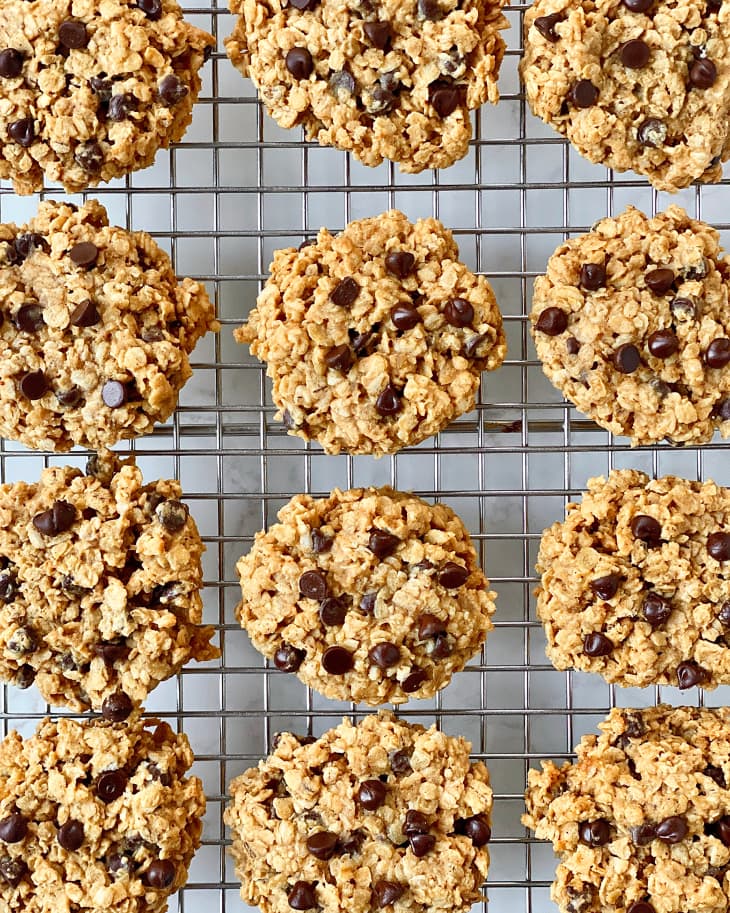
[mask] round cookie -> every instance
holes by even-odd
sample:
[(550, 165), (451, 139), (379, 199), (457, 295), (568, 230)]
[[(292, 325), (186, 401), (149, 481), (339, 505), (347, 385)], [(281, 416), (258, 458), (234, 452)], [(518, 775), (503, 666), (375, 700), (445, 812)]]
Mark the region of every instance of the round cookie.
[(243, 598), (235, 610), (239, 621), (248, 632), (255, 647), (283, 671), (290, 672), (327, 697), (377, 705), (433, 696), (478, 651), (490, 629), (495, 597), (478, 565), (472, 542), (460, 519), (444, 504), (431, 505), (414, 496), (385, 487), (332, 492), (329, 498), (317, 499), (305, 494), (294, 497), (278, 514), (279, 523), (256, 536), (252, 550), (237, 563)]
[(0, 178), (11, 178), (16, 192), (26, 195), (43, 189), (43, 180), (61, 183), (71, 193), (117, 178), (151, 165), (158, 150), (180, 140), (191, 120), (201, 83), (198, 72), (215, 43), (212, 36), (186, 22), (176, 0), (5, 0), (0, 6)]
[(0, 743), (0, 907), (9, 913), (46, 913), (51, 910), (97, 913), (165, 913), (170, 895), (186, 883), (188, 866), (200, 842), (205, 799), (199, 778), (184, 776), (194, 760), (187, 738), (155, 719), (131, 719), (128, 724), (62, 719), (55, 723), (48, 719), (40, 722), (34, 735), (25, 740), (14, 730)]
[(100, 709), (107, 719), (124, 720), (158, 683), (177, 673), (186, 662), (212, 660), (220, 654), (210, 643), (214, 628), (201, 626), (202, 542), (186, 506), (180, 502), (180, 483), (163, 479), (146, 485), (131, 459), (123, 464), (108, 453), (91, 458), (88, 476), (71, 467), (45, 468), (38, 483), (15, 482), (0, 487), (0, 679), (25, 689), (34, 683), (48, 703), (77, 710)]
[(501, 10), (503, 0), (308, 0), (285, 3), (263, 1), (229, 0), (231, 11), (239, 17), (232, 34), (225, 42), (229, 57), (242, 74), (251, 78), (266, 108), (281, 127), (304, 126), (308, 139), (350, 152), (365, 165), (376, 166), (386, 159), (399, 163), (401, 171), (415, 173), (427, 168), (444, 168), (466, 155), (472, 131), (470, 113), (487, 101), (498, 101), (497, 80), (505, 46), (499, 32), (509, 25)]
[(292, 433), (306, 440), (316, 439), (328, 453), (386, 454), (419, 443), (474, 407), (481, 371), (499, 368), (506, 350), (501, 316), (489, 283), (458, 261), (459, 252), (451, 234), (433, 218), (412, 223), (395, 209), (380, 216), (353, 222), (337, 237), (322, 229), (314, 242), (275, 252), (270, 275), (246, 324), (235, 332), (236, 341), (249, 344), (254, 355), (267, 363), (278, 413)]
[(529, 770), (524, 823), (540, 839), (549, 840), (561, 860), (550, 895), (563, 913), (684, 913), (690, 909), (726, 913), (730, 907), (730, 714), (728, 708), (708, 709), (662, 706), (640, 710), (614, 709), (600, 726), (601, 736), (585, 735), (576, 749), (578, 759), (559, 768), (553, 762), (543, 762), (541, 771)]
[(179, 390), (192, 374), (188, 358), (200, 336), (219, 327), (203, 285), (186, 278), (177, 283), (168, 255), (145, 232), (130, 232), (108, 225), (106, 210), (94, 200), (81, 207), (48, 201), (41, 204), (37, 214), (26, 226), (0, 223), (0, 435), (38, 449), (66, 451), (76, 444), (96, 449), (150, 432), (156, 422), (166, 421), (175, 409)]
[(613, 470), (607, 479), (591, 479), (581, 504), (568, 504), (566, 519), (543, 532), (537, 564), (542, 581), (536, 591), (538, 616), (545, 626), (548, 657), (558, 669), (575, 668), (602, 674), (607, 681), (624, 686), (673, 685), (683, 689), (698, 685), (709, 690), (730, 681), (730, 490), (710, 482), (693, 482), (670, 476), (651, 481), (645, 474), (632, 470)]
[(244, 903), (259, 905), (263, 913), (285, 913), (316, 908), (324, 913), (362, 913), (385, 908), (405, 913), (467, 912), (482, 896), (479, 889), (488, 871), (492, 796), (487, 768), (481, 762), (469, 763), (469, 742), (398, 720), (390, 713), (368, 716), (356, 727), (347, 720), (318, 739), (299, 739), (288, 732), (277, 736), (271, 756), (230, 783), (231, 802), (224, 817), (232, 832), (232, 851)]
[(633, 170), (646, 176), (657, 189), (673, 192), (697, 180), (716, 183), (722, 176), (722, 162), (730, 158), (730, 63), (730, 26), (718, 0), (595, 0), (537, 0), (524, 15), (524, 53), (520, 69), (531, 111), (566, 136), (583, 157), (619, 171)]
[(546, 375), (564, 395), (602, 427), (616, 434), (631, 436), (633, 445), (650, 444), (665, 439), (680, 445), (709, 442), (717, 428), (724, 438), (730, 435), (730, 311), (728, 304), (730, 258), (720, 251), (718, 232), (704, 223), (690, 218), (680, 207), (672, 206), (652, 219), (630, 206), (620, 217), (600, 220), (590, 233), (565, 241), (548, 261), (546, 273), (535, 280), (531, 320), (536, 349)]

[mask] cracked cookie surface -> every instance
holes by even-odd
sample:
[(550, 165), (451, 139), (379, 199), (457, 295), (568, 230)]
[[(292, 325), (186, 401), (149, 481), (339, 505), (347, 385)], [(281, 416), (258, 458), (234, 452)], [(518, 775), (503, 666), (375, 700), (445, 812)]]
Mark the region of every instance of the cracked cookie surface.
[(176, 0), (5, 0), (0, 6), (0, 178), (12, 178), (16, 193), (29, 194), (43, 189), (43, 179), (63, 184), (67, 192), (76, 192), (151, 165), (158, 150), (181, 138), (192, 118), (192, 109), (201, 87), (198, 71), (215, 43), (212, 36), (186, 22)]
[(330, 698), (377, 704), (433, 696), (477, 652), (491, 627), (495, 595), (477, 564), (476, 553), (461, 520), (445, 504), (430, 505), (415, 496), (384, 488), (335, 490), (328, 498), (317, 499), (305, 494), (296, 496), (278, 513), (279, 522), (256, 536), (252, 550), (237, 563), (243, 597), (235, 612), (257, 648), (282, 671), (295, 672), (302, 681)]
[(636, 470), (613, 470), (607, 479), (591, 479), (581, 502), (568, 504), (566, 520), (555, 524), (543, 533), (537, 565), (542, 580), (537, 590), (537, 613), (544, 625), (548, 642), (547, 655), (557, 668), (597, 672), (609, 681), (626, 687), (666, 683), (684, 689), (697, 685), (709, 690), (730, 681), (730, 490), (710, 482), (691, 482), (671, 475), (655, 480)]
[(267, 363), (278, 413), (292, 432), (306, 440), (315, 438), (328, 453), (392, 453), (432, 436), (474, 406), (482, 371), (500, 367), (506, 348), (501, 316), (488, 281), (462, 265), (454, 239), (441, 223), (431, 218), (411, 223), (401, 212), (393, 211), (351, 223), (336, 237), (324, 229), (307, 246), (276, 251), (270, 275), (246, 324), (235, 332), (236, 341), (249, 344), (254, 355)]
[(186, 736), (173, 733), (168, 724), (150, 719), (113, 724), (99, 720), (43, 720), (31, 737), (24, 739), (14, 730), (0, 743), (0, 906), (8, 913), (45, 913), (51, 909), (81, 913), (164, 913), (169, 895), (184, 885), (191, 859), (200, 842), (205, 799), (199, 778), (184, 776), (194, 759)]
[(34, 448), (65, 452), (76, 444), (96, 449), (152, 431), (155, 423), (167, 420), (176, 407), (178, 393), (192, 373), (188, 358), (199, 338), (217, 328), (213, 308), (202, 285), (190, 279), (176, 280), (168, 255), (145, 232), (130, 232), (108, 225), (106, 210), (94, 200), (81, 207), (53, 202), (41, 202), (36, 216), (26, 225), (0, 224), (0, 300), (3, 320), (0, 329), (0, 434)]
[(419, 172), (426, 168), (445, 168), (466, 154), (472, 131), (469, 112), (498, 99), (497, 80), (505, 46), (499, 32), (508, 25), (499, 0), (387, 0), (377, 3), (366, 0), (302, 0), (287, 3), (280, 0), (229, 0), (230, 9), (238, 18), (232, 35), (226, 41), (227, 52), (234, 65), (253, 81), (267, 109), (281, 127), (304, 126), (308, 139), (349, 151), (364, 164), (374, 166), (386, 159), (398, 162), (403, 172)]
[(530, 319), (537, 352), (546, 375), (565, 396), (603, 428), (632, 438), (632, 445), (651, 444), (666, 438), (672, 443), (693, 444), (708, 442), (718, 429), (724, 438), (730, 435), (730, 309), (728, 305), (730, 258), (719, 249), (719, 233), (705, 223), (690, 218), (680, 207), (672, 206), (652, 219), (630, 206), (620, 217), (601, 219), (590, 233), (565, 241), (549, 259), (545, 275), (536, 278)]
[(348, 910), (357, 913), (381, 909), (418, 913), (446, 910), (464, 913), (481, 898), (480, 888), (488, 869), (492, 795), (487, 768), (480, 762), (469, 763), (469, 742), (399, 720), (389, 713), (369, 716), (355, 727), (347, 720), (315, 741), (284, 733), (277, 736), (271, 756), (230, 783), (231, 803), (224, 814), (233, 836), (232, 852), (244, 902), (259, 905), (263, 913), (284, 913), (316, 907), (326, 913)]
[(525, 15), (524, 34), (525, 53), (520, 68), (532, 112), (566, 136), (588, 160), (622, 171), (631, 169), (646, 176), (658, 190), (675, 191), (695, 181), (718, 182), (722, 175), (722, 162), (730, 158), (730, 62), (730, 21), (719, 0), (596, 0), (537, 0)]
[(220, 654), (210, 643), (214, 628), (200, 626), (203, 546), (187, 507), (179, 501), (181, 490), (177, 481), (161, 480), (144, 485), (140, 471), (131, 461), (123, 465), (109, 453), (91, 459), (90, 476), (70, 467), (45, 468), (38, 483), (17, 482), (0, 486), (0, 678), (25, 689), (34, 683), (48, 703), (77, 710), (100, 709), (109, 719), (125, 719), (158, 683), (177, 673), (188, 660), (208, 661)]
[(536, 838), (550, 840), (561, 860), (551, 892), (562, 913), (683, 913), (687, 910), (726, 913), (730, 904), (730, 715), (728, 708), (713, 709), (662, 706), (640, 710), (614, 709), (600, 726), (601, 736), (585, 735), (577, 748), (577, 761), (558, 767), (552, 762), (543, 762), (543, 769), (529, 771), (524, 824), (535, 831)]

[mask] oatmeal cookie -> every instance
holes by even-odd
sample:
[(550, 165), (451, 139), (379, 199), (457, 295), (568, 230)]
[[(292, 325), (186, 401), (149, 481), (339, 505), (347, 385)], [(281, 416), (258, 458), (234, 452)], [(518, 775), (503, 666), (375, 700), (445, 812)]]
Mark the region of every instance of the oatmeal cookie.
[(525, 54), (520, 67), (528, 102), (534, 114), (568, 137), (578, 152), (593, 161), (623, 172), (630, 169), (645, 175), (657, 189), (673, 192), (697, 180), (716, 183), (722, 176), (722, 162), (730, 158), (730, 25), (719, 0), (670, 0), (660, 3), (649, 0), (536, 0), (524, 17)]
[(347, 720), (318, 739), (300, 739), (289, 733), (278, 734), (271, 756), (230, 783), (231, 803), (224, 814), (233, 836), (232, 852), (244, 902), (259, 905), (263, 913), (286, 913), (317, 908), (324, 913), (361, 913), (385, 908), (403, 913), (467, 912), (481, 897), (480, 888), (488, 869), (492, 796), (487, 768), (480, 762), (469, 763), (469, 742), (396, 719), (391, 713), (380, 713), (354, 726)]
[(253, 644), (283, 672), (296, 672), (302, 681), (328, 697), (377, 704), (433, 696), (478, 651), (490, 629), (495, 596), (479, 567), (471, 540), (460, 519), (445, 504), (429, 505), (416, 496), (384, 488), (336, 490), (327, 498), (317, 499), (305, 494), (294, 497), (278, 514), (279, 523), (257, 535), (252, 550), (237, 563), (243, 598), (235, 610), (239, 621), (251, 637)]
[(130, 459), (123, 464), (108, 453), (91, 458), (88, 476), (71, 467), (45, 468), (38, 483), (15, 482), (0, 487), (0, 678), (25, 689), (34, 683), (48, 703), (77, 710), (100, 709), (109, 720), (124, 720), (158, 683), (177, 673), (188, 660), (206, 661), (220, 655), (210, 643), (213, 627), (201, 627), (202, 543), (187, 507), (180, 502), (181, 489), (177, 481), (161, 480), (144, 485), (140, 471)]
[(186, 22), (176, 0), (4, 0), (0, 6), (0, 178), (11, 178), (16, 192), (24, 195), (43, 189), (43, 179), (59, 183), (73, 193), (151, 165), (158, 150), (181, 138), (192, 118), (192, 109), (202, 84), (197, 73), (215, 44), (212, 36)]
[(166, 421), (174, 410), (180, 389), (191, 375), (189, 356), (201, 335), (218, 327), (211, 304), (202, 285), (188, 278), (177, 282), (168, 255), (145, 232), (130, 232), (108, 225), (106, 210), (95, 200), (78, 207), (49, 201), (41, 203), (37, 215), (26, 225), (0, 224), (0, 297), (3, 321), (0, 330), (0, 435), (39, 449), (67, 451), (75, 444), (97, 448), (150, 432), (156, 422)]
[(281, 127), (304, 126), (308, 139), (349, 151), (366, 165), (377, 166), (385, 159), (396, 161), (404, 173), (446, 167), (466, 155), (472, 131), (470, 113), (486, 102), (498, 102), (497, 80), (505, 46), (499, 32), (509, 25), (501, 10), (504, 0), (343, 0), (229, 0), (231, 11), (239, 17), (232, 35), (224, 42), (233, 64), (254, 82), (267, 109)]
[(730, 710), (663, 706), (640, 710), (614, 709), (600, 726), (601, 736), (585, 735), (577, 748), (577, 761), (558, 767), (550, 761), (529, 772), (524, 824), (535, 831), (536, 838), (550, 840), (560, 860), (551, 894), (562, 913), (684, 913), (689, 910), (707, 913), (727, 913), (730, 903)]
[(506, 349), (501, 316), (488, 280), (474, 274), (458, 260), (459, 252), (450, 232), (431, 217), (412, 224), (400, 211), (392, 212), (350, 223), (341, 235), (334, 236), (322, 228), (316, 240), (298, 249), (290, 248), (275, 252), (270, 276), (246, 324), (234, 333), (237, 341), (250, 344), (252, 353), (267, 364), (278, 414), (292, 432), (306, 440), (316, 439), (328, 453), (393, 453), (437, 433), (457, 417), (473, 408), (482, 370), (493, 370), (502, 363)]
[(184, 776), (194, 760), (187, 738), (155, 719), (134, 719), (125, 724), (96, 720), (74, 721), (66, 718), (55, 723), (48, 719), (41, 721), (34, 735), (25, 740), (14, 730), (0, 743), (0, 908), (7, 913), (47, 913), (52, 910), (91, 913), (164, 913), (170, 895), (184, 885), (191, 859), (200, 842), (205, 799), (199, 778)]
[(565, 241), (548, 261), (546, 275), (536, 278), (531, 319), (536, 348), (546, 375), (563, 394), (601, 426), (616, 434), (630, 436), (633, 445), (650, 444), (665, 439), (678, 444), (707, 443), (718, 428), (723, 437), (730, 435), (730, 313), (728, 302), (730, 258), (720, 251), (718, 232), (704, 223), (690, 218), (680, 207), (673, 206), (651, 219), (631, 206), (619, 217), (600, 220), (590, 233)]
[(613, 470), (607, 479), (591, 479), (581, 504), (568, 504), (566, 520), (555, 524), (543, 533), (537, 565), (542, 580), (537, 590), (537, 612), (546, 629), (548, 656), (557, 668), (598, 672), (610, 682), (625, 686), (670, 684), (683, 689), (698, 685), (709, 690), (730, 682), (730, 492), (712, 482), (693, 482), (671, 476), (652, 481), (643, 473), (632, 470)]

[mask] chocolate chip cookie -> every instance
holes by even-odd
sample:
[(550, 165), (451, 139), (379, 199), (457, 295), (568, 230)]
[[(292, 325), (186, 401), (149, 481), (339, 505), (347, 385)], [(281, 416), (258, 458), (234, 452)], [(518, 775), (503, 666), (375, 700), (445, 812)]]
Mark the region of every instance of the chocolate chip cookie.
[(723, 437), (730, 435), (730, 309), (727, 302), (730, 285), (730, 258), (720, 251), (718, 232), (704, 223), (690, 218), (680, 207), (672, 206), (652, 219), (630, 206), (619, 217), (603, 219), (587, 234), (566, 241), (550, 258), (545, 275), (536, 278), (531, 319), (537, 352), (547, 376), (563, 394), (601, 426), (617, 434), (630, 436), (633, 444), (650, 444), (665, 439), (678, 444), (707, 443), (718, 428)]
[(201, 626), (202, 542), (176, 481), (161, 480), (144, 485), (140, 471), (130, 459), (123, 464), (109, 452), (91, 458), (88, 476), (70, 467), (45, 468), (38, 483), (19, 482), (0, 486), (0, 679), (25, 689), (34, 683), (48, 703), (84, 710), (94, 708), (113, 721), (124, 720), (158, 683), (177, 673), (188, 660), (211, 660), (220, 654), (210, 643), (214, 629)]
[(25, 226), (0, 223), (0, 435), (39, 449), (67, 451), (75, 444), (97, 448), (150, 432), (156, 422), (165, 421), (174, 411), (180, 389), (191, 375), (189, 356), (201, 335), (217, 327), (212, 306), (202, 285), (188, 278), (177, 282), (168, 255), (144, 232), (130, 232), (109, 225), (105, 209), (95, 200), (78, 207), (49, 201), (41, 203), (37, 215)]
[(489, 283), (462, 264), (453, 237), (440, 222), (429, 218), (412, 224), (401, 212), (391, 211), (380, 216), (353, 222), (337, 237), (322, 229), (314, 242), (275, 252), (270, 276), (247, 323), (235, 333), (237, 341), (250, 344), (252, 353), (267, 364), (278, 414), (292, 433), (306, 440), (316, 439), (328, 453), (392, 453), (433, 435), (473, 407), (482, 371), (498, 368), (506, 352), (501, 316)]
[(730, 490), (710, 482), (691, 482), (670, 475), (653, 481), (635, 470), (613, 470), (607, 479), (591, 479), (581, 504), (568, 504), (566, 519), (543, 532), (536, 570), (543, 576), (537, 591), (537, 612), (546, 629), (548, 656), (557, 668), (598, 672), (608, 680), (627, 687), (667, 683), (683, 689), (698, 685), (709, 690), (730, 681)]
[(497, 80), (505, 46), (499, 32), (509, 24), (501, 11), (503, 0), (323, 0), (294, 0), (288, 3), (252, 3), (245, 0), (229, 0), (230, 9), (238, 18), (232, 35), (226, 40), (227, 53), (236, 67), (253, 81), (266, 108), (281, 127), (304, 126), (308, 139), (349, 151), (366, 165), (377, 166), (386, 158), (399, 163), (403, 172), (419, 172), (426, 168), (445, 168), (466, 154), (472, 130), (470, 112), (488, 101), (498, 101)]
[(184, 776), (194, 760), (187, 738), (155, 719), (134, 719), (125, 724), (93, 720), (77, 720), (41, 721), (34, 735), (25, 740), (14, 730), (0, 743), (0, 907), (8, 913), (46, 913), (51, 910), (93, 913), (164, 913), (170, 895), (184, 885), (191, 859), (200, 842), (205, 799), (199, 778)]
[(241, 896), (246, 903), (259, 905), (263, 913), (288, 913), (293, 910), (319, 909), (324, 913), (358, 913), (387, 908), (405, 913), (466, 912), (481, 898), (480, 888), (488, 869), (492, 796), (487, 768), (480, 762), (469, 763), (469, 742), (398, 720), (390, 712), (366, 717), (357, 727), (347, 720), (315, 741), (285, 733), (277, 735), (271, 756), (230, 783), (231, 802), (224, 815), (233, 835), (232, 853), (242, 885)]
[(601, 736), (585, 735), (577, 748), (577, 761), (558, 767), (550, 761), (529, 773), (524, 824), (534, 830), (537, 838), (550, 840), (560, 859), (551, 895), (563, 913), (684, 913), (689, 910), (725, 913), (730, 905), (730, 712), (727, 707), (716, 710), (665, 706), (640, 710), (614, 709), (600, 726)]
[(59, 183), (73, 193), (151, 165), (158, 150), (180, 140), (191, 120), (201, 83), (198, 72), (215, 43), (212, 36), (186, 22), (176, 0), (10, 0), (0, 3), (0, 178), (11, 178), (16, 192), (25, 195), (42, 189), (44, 179)]
[(305, 683), (330, 698), (378, 704), (433, 696), (478, 650), (490, 629), (495, 595), (478, 566), (472, 542), (460, 519), (444, 504), (431, 505), (414, 496), (385, 487), (333, 492), (329, 498), (317, 499), (305, 494), (296, 496), (278, 513), (279, 523), (257, 535), (252, 550), (237, 563), (243, 597), (235, 612), (255, 645), (280, 671), (293, 672)]
[(524, 16), (524, 55), (521, 67), (527, 99), (534, 113), (567, 137), (577, 150), (588, 159), (620, 171), (632, 170), (645, 175), (657, 189), (674, 192), (696, 180), (716, 183), (722, 176), (722, 162), (730, 158), (730, 27), (721, 11), (721, 0), (600, 0), (537, 0)]

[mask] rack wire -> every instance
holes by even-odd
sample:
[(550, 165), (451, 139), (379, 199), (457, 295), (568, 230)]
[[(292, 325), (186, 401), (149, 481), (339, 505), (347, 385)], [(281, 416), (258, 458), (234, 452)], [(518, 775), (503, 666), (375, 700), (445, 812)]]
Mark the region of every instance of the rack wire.
[[(303, 143), (298, 131), (281, 131), (264, 113), (253, 90), (226, 60), (222, 42), (233, 22), (223, 0), (203, 4), (181, 0), (190, 20), (217, 36), (218, 48), (208, 67), (193, 124), (180, 145), (159, 155), (154, 167), (94, 192), (116, 224), (149, 231), (171, 254), (178, 273), (205, 280), (222, 323), (222, 332), (201, 342), (194, 356), (194, 374), (171, 421), (132, 445), (146, 478), (179, 477), (208, 549), (205, 558), (205, 622), (217, 625), (222, 660), (188, 668), (152, 693), (146, 708), (188, 733), (208, 798), (203, 844), (191, 866), (189, 883), (170, 904), (181, 913), (236, 913), (245, 909), (226, 849), (223, 812), (228, 782), (266, 753), (277, 730), (320, 734), (348, 713), (358, 718), (368, 710), (325, 700), (264, 663), (236, 622), (232, 611), (239, 595), (234, 563), (287, 500), (301, 490), (324, 496), (332, 487), (390, 484), (451, 505), (467, 523), (499, 598), (494, 627), (484, 651), (433, 700), (412, 702), (399, 709), (401, 716), (467, 737), (491, 771), (496, 800), (488, 887), (490, 913), (547, 913), (555, 860), (549, 847), (531, 839), (520, 823), (527, 770), (544, 758), (569, 758), (574, 744), (614, 706), (701, 702), (703, 694), (667, 688), (620, 690), (584, 673), (557, 673), (545, 659), (543, 634), (534, 612), (534, 564), (542, 529), (563, 516), (565, 504), (579, 495), (589, 477), (625, 466), (730, 484), (730, 469), (723, 444), (677, 450), (664, 445), (632, 451), (568, 406), (543, 377), (527, 330), (532, 281), (558, 243), (630, 203), (652, 213), (670, 202), (634, 175), (617, 175), (581, 160), (563, 140), (529, 114), (517, 79), (524, 5), (511, 5), (499, 105), (474, 114), (474, 139), (466, 159), (444, 172), (401, 176), (391, 163), (368, 170), (343, 153)], [(477, 407), (434, 439), (386, 459), (324, 455), (319, 448), (289, 437), (276, 421), (264, 368), (232, 340), (232, 331), (251, 309), (275, 248), (299, 243), (323, 225), (338, 231), (351, 219), (375, 214), (393, 206), (413, 219), (433, 214), (454, 230), (466, 264), (490, 277), (504, 315), (510, 349), (501, 371), (485, 376)], [(43, 465), (84, 464), (87, 454), (42, 455), (0, 440), (0, 481), (37, 478)], [(27, 735), (50, 709), (35, 694), (4, 686), (0, 694), (3, 734), (13, 727)], [(727, 230), (727, 182), (714, 187), (693, 187), (673, 197), (691, 213)], [(39, 200), (16, 197), (8, 185), (0, 186), (0, 220), (22, 222), (32, 215)], [(715, 706), (729, 702), (726, 687), (703, 697)], [(62, 191), (49, 189), (44, 196), (63, 197)]]

